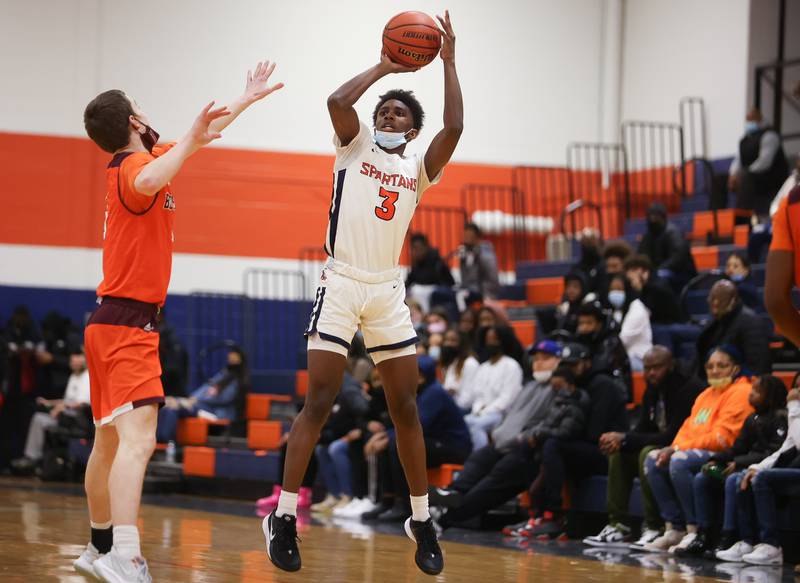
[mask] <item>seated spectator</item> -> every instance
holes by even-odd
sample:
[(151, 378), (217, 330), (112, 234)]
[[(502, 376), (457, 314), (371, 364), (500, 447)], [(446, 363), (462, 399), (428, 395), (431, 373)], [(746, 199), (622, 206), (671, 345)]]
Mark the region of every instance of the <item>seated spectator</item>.
[(69, 362), (71, 374), (67, 381), (65, 390), (61, 399), (46, 400), (40, 397), (36, 402), (43, 411), (36, 412), (31, 420), (27, 435), (24, 456), (13, 461), (12, 466), (17, 473), (30, 473), (39, 465), (43, 457), (47, 430), (60, 424), (81, 427), (88, 429), (90, 422), (90, 396), (89, 375), (86, 364), (86, 359), (82, 352), (77, 351), (70, 355)]
[(685, 284), (697, 274), (689, 243), (677, 225), (668, 221), (666, 207), (658, 202), (651, 205), (647, 212), (647, 230), (639, 244), (637, 253), (648, 256), (659, 278), (665, 280), (676, 294), (680, 293)]
[(423, 335), (423, 341), (427, 348), (427, 354), (436, 361), (438, 361), (441, 353), (441, 347), (445, 331), (449, 326), (449, 316), (446, 309), (437, 306), (431, 309), (425, 318), (426, 327)]
[(573, 334), (575, 333), (577, 328), (578, 314), (579, 309), (583, 304), (595, 301), (597, 297), (595, 293), (589, 291), (585, 277), (581, 272), (573, 271), (564, 276), (564, 291), (562, 302), (555, 309), (555, 323), (554, 330), (563, 330)]
[(742, 301), (744, 305), (754, 310), (760, 307), (761, 303), (755, 281), (751, 274), (751, 266), (750, 261), (743, 255), (735, 252), (730, 254), (726, 262), (725, 270), (725, 274), (735, 285)]
[(644, 474), (644, 460), (652, 450), (669, 445), (690, 413), (693, 404), (702, 389), (702, 383), (689, 371), (682, 370), (674, 360), (670, 351), (662, 346), (655, 346), (644, 356), (644, 375), (647, 385), (643, 398), (641, 413), (637, 424), (631, 431), (603, 433), (600, 438), (600, 448), (608, 457), (608, 482), (607, 491), (608, 525), (597, 535), (585, 538), (583, 542), (591, 546), (614, 547), (629, 543), (631, 539), (631, 520), (628, 512), (630, 495), (635, 477), (639, 478), (644, 516), (641, 537), (630, 546), (640, 551), (659, 536), (662, 523), (657, 505)]
[[(712, 514), (716, 499), (724, 488), (724, 510), (723, 529), (717, 547), (713, 552), (713, 556), (722, 555), (721, 560), (740, 561), (743, 555), (752, 552), (755, 541), (752, 531), (739, 534), (737, 530), (737, 493), (740, 489), (742, 479), (751, 465), (758, 463), (780, 448), (787, 431), (786, 402), (786, 388), (781, 380), (770, 375), (763, 375), (754, 379), (748, 402), (755, 411), (745, 421), (741, 431), (732, 447), (714, 454), (693, 480), (697, 514), (698, 536), (690, 546), (682, 550), (682, 555), (698, 555), (710, 549), (709, 532), (712, 526)], [(746, 544), (733, 548), (740, 541)]]
[(165, 405), (159, 412), (157, 435), (158, 441), (162, 443), (175, 440), (179, 418), (192, 417), (200, 417), (213, 420), (236, 420), (237, 404), (249, 388), (249, 373), (243, 351), (238, 348), (231, 348), (227, 356), (227, 365), (204, 383), (187, 398), (166, 397)]
[[(751, 551), (741, 556), (741, 560), (747, 563), (761, 565), (780, 565), (783, 561), (783, 555), (778, 536), (776, 496), (785, 495), (800, 482), (800, 409), (800, 390), (795, 388), (787, 395), (788, 423), (787, 437), (779, 449), (757, 464), (751, 465), (741, 481), (737, 501), (737, 514), (740, 536), (760, 541)], [(730, 557), (748, 548), (739, 546), (726, 556)], [(756, 522), (759, 528), (756, 534)]]
[(652, 265), (649, 258), (645, 255), (634, 255), (627, 259), (624, 266), (624, 271), (632, 290), (650, 312), (650, 319), (653, 324), (673, 324), (683, 321), (681, 310), (677, 296), (667, 284), (652, 274)]
[(622, 273), (624, 268), (624, 262), (632, 255), (632, 248), (625, 240), (609, 242), (605, 247), (603, 255), (605, 268), (606, 278), (603, 289), (598, 291), (601, 295), (607, 288), (607, 284), (610, 276), (616, 274)]
[[(469, 433), (460, 410), (452, 399), (436, 379), (436, 363), (429, 357), (422, 355), (419, 359), (419, 384), (417, 402), (425, 446), (427, 467), (431, 468), (444, 464), (460, 464), (464, 462), (472, 449)], [(411, 512), (409, 498), (408, 487), (397, 449), (395, 431), (391, 428), (382, 433), (375, 434), (365, 446), (365, 454), (382, 454), (379, 462), (382, 468), (383, 496), (394, 500), (391, 508), (377, 516), (378, 521), (391, 522), (398, 522), (406, 519)]]
[(630, 364), (627, 352), (618, 335), (606, 325), (606, 318), (599, 303), (595, 302), (581, 306), (578, 315), (578, 324), (575, 337), (577, 342), (587, 347), (593, 356), (593, 370), (606, 372), (621, 381), (621, 387), (625, 396), (629, 399), (632, 397), (632, 380)]
[(589, 349), (585, 345), (567, 344), (562, 351), (562, 365), (567, 365), (575, 376), (577, 387), (587, 392), (590, 400), (585, 426), (578, 435), (549, 437), (543, 444), (541, 462), (536, 480), (532, 484), (529, 491), (532, 503), (532, 511), (539, 519), (531, 518), (523, 534), (534, 537), (545, 536), (555, 538), (565, 531), (565, 514), (562, 505), (562, 491), (568, 476), (573, 483), (578, 483), (592, 475), (607, 473), (607, 459), (599, 447), (600, 435), (609, 432), (621, 432), (627, 429), (626, 405), (620, 383), (603, 370), (595, 369)]
[(536, 475), (537, 461), (535, 455), (536, 450), (529, 445), (528, 439), (547, 417), (556, 395), (551, 385), (553, 372), (558, 365), (561, 347), (553, 341), (541, 341), (533, 347), (533, 380), (527, 383), (512, 404), (508, 416), (493, 430), (491, 444), (475, 449), (464, 464), (464, 468), (453, 482), (445, 488), (429, 488), (429, 499), (431, 506), (444, 508), (437, 513), (439, 525), (444, 529), (453, 523), (463, 521), (489, 510), (515, 496), (527, 487)]
[[(768, 344), (769, 336), (765, 320), (741, 303), (735, 284), (726, 280), (720, 280), (713, 285), (708, 296), (709, 309), (713, 319), (702, 331), (696, 342), (697, 355), (707, 355), (713, 347), (725, 344), (734, 346), (743, 357), (742, 365), (751, 373), (758, 374), (770, 373), (771, 361)], [(705, 379), (704, 368), (698, 363), (698, 376)]]
[(480, 365), (473, 353), (469, 335), (459, 332), (456, 328), (452, 328), (445, 333), (441, 349), (440, 361), (444, 380), (443, 385), (445, 389), (453, 398), (462, 410), (469, 411), (473, 405), (474, 394), (471, 388), (476, 374)]
[(499, 282), (498, 263), (492, 243), (481, 238), (481, 229), (474, 223), (468, 223), (464, 228), (463, 244), (457, 250), (459, 260), (461, 279), (461, 287), (484, 298), (492, 299), (497, 298), (500, 286)]
[(476, 311), (471, 309), (467, 309), (460, 314), (458, 325), (458, 331), (467, 335), (468, 335), (472, 343), (473, 347), (476, 345), (476, 338), (478, 326), (478, 319)]
[(478, 322), (479, 326), (475, 334), (475, 341), (474, 350), (479, 361), (483, 363), (489, 356), (484, 345), (485, 341), (485, 333), (488, 328), (493, 327), (497, 329), (503, 338), (505, 349), (505, 354), (521, 364), (523, 363), (524, 354), (524, 350), (515, 333), (502, 313), (498, 313), (495, 309), (484, 305), (478, 312)]
[(50, 311), (41, 322), (41, 341), (36, 348), (37, 373), (36, 386), (38, 396), (48, 400), (58, 399), (64, 394), (64, 390), (71, 375), (70, 359), (73, 353), (80, 350), (82, 339), (70, 320), (55, 311)]
[(188, 377), (188, 353), (178, 337), (174, 328), (166, 319), (165, 313), (162, 308), (159, 326), (159, 358), (162, 369), (161, 381), (166, 396), (182, 397), (186, 395), (186, 385)]
[(620, 340), (626, 351), (632, 371), (642, 372), (644, 355), (652, 346), (652, 332), (649, 312), (642, 302), (635, 297), (624, 275), (618, 273), (611, 278), (607, 299), (612, 311), (611, 316)]
[(449, 268), (437, 249), (430, 245), (427, 237), (421, 233), (415, 233), (410, 236), (410, 247), (411, 265), (406, 281), (406, 285), (409, 295), (419, 302), (425, 312), (430, 308), (430, 298), (436, 287), (452, 287), (455, 283)]
[(470, 386), (472, 403), (470, 413), (464, 418), (471, 433), (473, 446), (478, 450), (488, 444), (488, 435), (502, 421), (510, 406), (522, 388), (523, 372), (519, 362), (507, 355), (511, 347), (511, 338), (504, 328), (490, 327), (484, 330), (482, 344), (488, 359), (480, 365)]
[(741, 375), (741, 357), (735, 348), (728, 346), (713, 349), (707, 359), (705, 368), (710, 386), (698, 396), (692, 408), (690, 417), (686, 419), (669, 447), (651, 451), (645, 461), (645, 471), (649, 485), (654, 495), (666, 527), (664, 534), (645, 547), (646, 551), (674, 553), (679, 549), (687, 549), (698, 537), (697, 509), (693, 486), (694, 477), (715, 453), (731, 447), (740, 431), (745, 419), (753, 410), (749, 403), (751, 387), (748, 377)]
[(571, 266), (570, 271), (580, 273), (584, 276), (585, 288), (587, 293), (597, 293), (604, 289), (605, 283), (605, 262), (601, 255), (602, 243), (597, 233), (590, 231), (583, 234), (580, 238), (581, 255), (579, 260)]
[(743, 210), (752, 211), (756, 216), (764, 218), (768, 215), (770, 204), (789, 173), (789, 166), (784, 152), (780, 135), (763, 118), (761, 111), (754, 106), (747, 114), (744, 134), (739, 143), (739, 147), (729, 169), (729, 190), (737, 192), (737, 207)]
[(419, 302), (414, 299), (407, 297), (405, 302), (409, 309), (411, 321), (415, 329), (418, 333), (423, 333), (426, 327), (425, 322), (425, 313)]

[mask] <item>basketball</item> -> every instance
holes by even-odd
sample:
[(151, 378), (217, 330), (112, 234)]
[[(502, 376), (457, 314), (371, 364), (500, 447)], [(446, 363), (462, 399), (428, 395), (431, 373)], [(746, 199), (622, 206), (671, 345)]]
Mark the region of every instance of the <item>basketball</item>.
[(386, 54), (393, 62), (411, 67), (422, 67), (433, 61), (438, 53), (441, 46), (441, 38), (438, 25), (435, 20), (425, 13), (414, 11), (407, 11), (394, 16), (386, 25), (383, 32), (383, 49)]

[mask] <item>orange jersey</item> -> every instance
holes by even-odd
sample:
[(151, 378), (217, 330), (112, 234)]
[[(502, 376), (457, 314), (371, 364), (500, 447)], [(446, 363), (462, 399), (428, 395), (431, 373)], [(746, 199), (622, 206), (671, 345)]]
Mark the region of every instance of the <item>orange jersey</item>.
[(147, 196), (136, 191), (134, 181), (144, 166), (171, 148), (170, 144), (163, 146), (156, 146), (151, 154), (147, 152), (123, 152), (114, 156), (107, 168), (107, 188), (105, 218), (103, 238), (103, 280), (97, 288), (97, 295), (132, 299), (147, 303), (164, 305), (171, 274), (175, 202), (168, 183), (154, 196)]
[(773, 238), (770, 247), (770, 251), (788, 251), (794, 253), (794, 272), (795, 286), (800, 287), (800, 246), (795, 238), (800, 239), (800, 184), (791, 190), (788, 196), (781, 201), (777, 211), (772, 219)]

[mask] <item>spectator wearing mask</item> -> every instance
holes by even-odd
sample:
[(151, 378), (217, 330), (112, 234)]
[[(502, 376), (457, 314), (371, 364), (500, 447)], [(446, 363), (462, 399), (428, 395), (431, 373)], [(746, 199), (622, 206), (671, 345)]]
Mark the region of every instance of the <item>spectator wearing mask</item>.
[(499, 279), (497, 258), (492, 244), (488, 241), (482, 240), (482, 234), (480, 228), (474, 223), (468, 223), (464, 229), (463, 243), (457, 250), (459, 260), (461, 279), (461, 287), (484, 298), (492, 299), (497, 298), (500, 286)]
[(787, 391), (782, 381), (770, 374), (754, 378), (748, 404), (755, 410), (745, 421), (739, 435), (731, 447), (714, 454), (693, 480), (697, 514), (698, 536), (690, 546), (682, 550), (683, 555), (699, 555), (710, 549), (709, 531), (712, 526), (712, 515), (715, 503), (724, 484), (724, 512), (723, 527), (717, 547), (711, 554), (722, 560), (740, 562), (743, 555), (753, 551), (755, 543), (752, 531), (746, 531), (739, 535), (737, 525), (737, 493), (740, 489), (742, 480), (751, 465), (758, 463), (779, 449), (785, 438), (787, 428), (786, 405)]
[(63, 418), (74, 418), (78, 426), (88, 425), (89, 421), (90, 393), (89, 376), (86, 364), (86, 359), (82, 352), (78, 351), (72, 353), (69, 358), (69, 365), (71, 373), (66, 383), (66, 388), (61, 399), (48, 400), (40, 397), (36, 400), (39, 407), (46, 410), (35, 413), (31, 419), (28, 431), (24, 453), (24, 457), (14, 460), (11, 465), (17, 473), (30, 473), (41, 463), (45, 447), (46, 431), (68, 421)]
[(477, 312), (472, 309), (466, 309), (460, 314), (458, 322), (458, 328), (459, 332), (467, 335), (472, 343), (473, 347), (476, 345), (476, 338), (478, 326), (477, 322), (478, 322)]
[(430, 308), (431, 296), (437, 287), (446, 287), (450, 288), (456, 284), (447, 264), (441, 256), (438, 249), (431, 246), (426, 236), (421, 233), (415, 233), (410, 236), (410, 249), (411, 265), (406, 281), (406, 285), (409, 295), (420, 303), (423, 310), (427, 312)]
[(513, 497), (526, 488), (535, 477), (538, 464), (535, 448), (530, 446), (529, 440), (548, 417), (558, 393), (551, 384), (552, 377), (559, 363), (561, 348), (557, 343), (546, 340), (533, 345), (533, 380), (527, 383), (512, 404), (507, 417), (492, 431), (492, 443), (474, 450), (464, 464), (464, 468), (453, 482), (444, 488), (431, 487), (429, 491), (430, 505), (444, 509), (438, 515), (439, 526), (447, 527), (456, 522), (464, 521), (491, 509)]
[(497, 328), (504, 339), (505, 350), (505, 354), (521, 364), (523, 364), (524, 350), (512, 328), (511, 328), (505, 315), (488, 306), (484, 306), (479, 309), (477, 317), (478, 321), (478, 328), (475, 334), (475, 352), (479, 361), (484, 362), (488, 357), (484, 344), (485, 340), (485, 331), (491, 327)]
[(607, 373), (620, 380), (623, 392), (629, 399), (632, 395), (632, 380), (630, 362), (625, 348), (618, 335), (606, 327), (606, 317), (599, 302), (582, 305), (578, 313), (578, 323), (575, 340), (588, 348), (593, 357), (593, 369), (599, 372)]
[(597, 298), (596, 294), (588, 291), (588, 287), (584, 274), (577, 271), (573, 271), (564, 276), (564, 291), (562, 302), (555, 309), (555, 330), (563, 330), (573, 335), (577, 329), (578, 313), (579, 309), (583, 304), (595, 301)]
[(758, 108), (754, 107), (747, 114), (744, 134), (739, 143), (739, 147), (729, 169), (729, 190), (737, 192), (737, 208), (750, 211), (760, 217), (767, 217), (771, 203), (789, 173), (789, 168), (779, 134), (764, 121), (762, 114)]
[(472, 346), (469, 336), (455, 328), (451, 328), (445, 333), (441, 349), (441, 355), (440, 359), (444, 381), (443, 385), (446, 391), (452, 396), (456, 403), (462, 410), (469, 411), (473, 403), (473, 396), (472, 385), (476, 374), (480, 366), (472, 351)]
[(487, 358), (479, 367), (471, 384), (472, 407), (470, 413), (464, 418), (470, 431), (473, 445), (477, 450), (487, 445), (489, 435), (493, 429), (499, 425), (522, 388), (523, 372), (519, 362), (507, 355), (511, 347), (511, 338), (504, 328), (490, 327), (484, 330), (482, 342)]
[(608, 483), (607, 492), (608, 524), (599, 534), (583, 539), (585, 544), (598, 547), (627, 547), (631, 541), (631, 519), (628, 513), (630, 496), (635, 478), (639, 478), (644, 516), (641, 537), (630, 545), (633, 549), (640, 550), (660, 536), (662, 523), (657, 504), (645, 476), (644, 462), (651, 451), (669, 445), (690, 413), (694, 402), (704, 385), (690, 372), (682, 370), (673, 359), (672, 353), (665, 347), (656, 345), (644, 356), (644, 375), (647, 385), (643, 398), (641, 414), (637, 424), (631, 431), (607, 432), (600, 436), (600, 448), (608, 458)]
[(697, 274), (694, 262), (688, 242), (678, 226), (668, 221), (667, 210), (663, 204), (658, 202), (651, 205), (647, 212), (647, 230), (640, 242), (637, 253), (648, 256), (659, 278), (665, 280), (676, 294), (680, 293), (685, 284)]
[(624, 265), (624, 271), (633, 292), (644, 304), (650, 313), (650, 319), (653, 324), (671, 324), (678, 323), (683, 320), (678, 299), (676, 295), (669, 286), (652, 274), (652, 263), (646, 255), (637, 254), (628, 258)]
[(635, 298), (629, 283), (624, 275), (618, 274), (611, 277), (607, 299), (611, 309), (611, 317), (615, 325), (619, 338), (627, 353), (632, 371), (639, 372), (643, 370), (643, 359), (645, 354), (652, 346), (652, 332), (649, 312), (641, 300)]
[(749, 379), (741, 373), (741, 358), (734, 347), (716, 347), (709, 355), (705, 364), (709, 387), (697, 397), (689, 417), (684, 422), (670, 446), (650, 452), (645, 461), (645, 472), (666, 527), (665, 533), (644, 548), (651, 552), (682, 552), (691, 547), (698, 537), (697, 507), (694, 492), (694, 477), (714, 454), (732, 446), (746, 418), (753, 410), (749, 403), (751, 388)]
[(441, 348), (444, 334), (449, 326), (449, 317), (447, 311), (441, 307), (434, 307), (425, 317), (426, 326), (424, 335), (425, 343), (427, 346), (427, 354), (435, 361), (440, 360)]
[[(734, 346), (743, 357), (742, 366), (752, 373), (761, 374), (771, 372), (771, 362), (768, 343), (769, 334), (765, 320), (741, 303), (736, 286), (728, 280), (720, 280), (713, 285), (708, 296), (709, 309), (713, 319), (701, 332), (696, 344), (698, 355), (708, 355), (713, 347), (725, 344)], [(701, 365), (698, 369), (698, 375), (704, 379), (704, 370)]]
[(726, 261), (725, 270), (725, 274), (729, 280), (733, 282), (736, 287), (743, 304), (749, 308), (755, 310), (761, 307), (761, 303), (755, 281), (751, 274), (751, 266), (750, 261), (743, 255), (735, 252), (730, 254)]
[(597, 233), (591, 231), (584, 234), (580, 240), (581, 256), (578, 262), (572, 265), (570, 271), (581, 273), (584, 278), (586, 293), (597, 293), (601, 291), (605, 284), (605, 262), (601, 254), (602, 247), (602, 243)]

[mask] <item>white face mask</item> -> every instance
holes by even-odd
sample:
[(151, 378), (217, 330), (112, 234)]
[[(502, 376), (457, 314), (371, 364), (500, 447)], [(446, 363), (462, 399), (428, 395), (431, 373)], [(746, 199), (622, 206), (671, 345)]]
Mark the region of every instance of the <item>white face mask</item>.
[(608, 292), (608, 299), (610, 304), (616, 308), (620, 308), (624, 305), (626, 298), (626, 292), (621, 290), (612, 290)]
[(405, 133), (381, 131), (376, 129), (374, 132), (374, 141), (380, 146), (389, 150), (397, 148), (407, 143), (406, 135), (411, 131)]
[(534, 380), (540, 383), (546, 383), (551, 379), (552, 375), (552, 371), (534, 371), (533, 376)]
[(434, 360), (438, 362), (440, 360), (441, 352), (441, 346), (436, 345), (434, 346), (430, 346), (428, 350), (428, 356)]

